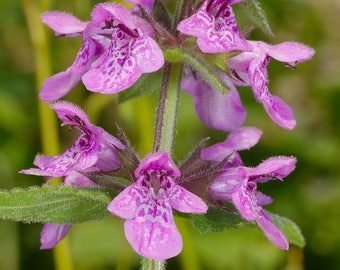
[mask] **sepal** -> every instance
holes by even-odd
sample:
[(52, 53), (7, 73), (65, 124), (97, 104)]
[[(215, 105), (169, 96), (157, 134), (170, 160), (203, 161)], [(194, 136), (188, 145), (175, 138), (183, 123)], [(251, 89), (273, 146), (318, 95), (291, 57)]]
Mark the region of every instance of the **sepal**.
[(266, 17), (266, 15), (264, 11), (261, 7), (259, 2), (255, 0), (246, 0), (240, 4), (248, 16), (255, 24), (258, 27), (267, 35), (271, 38), (274, 38), (274, 35), (272, 31), (268, 21)]
[[(190, 215), (192, 225), (202, 233), (225, 232), (232, 230), (245, 228), (252, 229), (262, 232), (255, 222), (249, 222), (245, 220), (239, 215), (231, 204), (226, 204), (222, 205), (210, 206), (207, 214), (203, 215)], [(272, 220), (273, 224), (277, 226), (284, 234), (290, 244), (293, 244), (301, 248), (305, 247), (305, 240), (303, 236), (299, 227), (291, 220), (287, 218), (274, 214), (267, 212)]]

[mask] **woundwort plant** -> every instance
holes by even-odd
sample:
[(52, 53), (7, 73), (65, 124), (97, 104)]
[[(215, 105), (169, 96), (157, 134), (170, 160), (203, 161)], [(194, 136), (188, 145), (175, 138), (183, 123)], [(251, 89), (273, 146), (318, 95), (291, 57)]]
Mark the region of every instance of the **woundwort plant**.
[[(47, 103), (51, 103), (51, 109), (56, 113), (62, 124), (80, 130), (80, 135), (69, 149), (57, 156), (37, 155), (34, 161), (35, 168), (25, 169), (19, 173), (43, 176), (47, 182), (54, 178), (62, 178), (62, 185), (49, 185), (1, 192), (0, 206), (0, 216), (5, 219), (27, 222), (40, 222), (45, 224), (41, 233), (41, 249), (54, 248), (68, 233), (73, 224), (100, 219), (111, 214), (124, 219), (125, 236), (133, 249), (142, 257), (143, 269), (165, 269), (164, 261), (179, 254), (183, 248), (182, 239), (174, 220), (174, 215), (179, 212), (203, 226), (205, 231), (250, 226), (257, 224), (269, 241), (281, 249), (288, 250), (290, 242), (303, 247), (303, 238), (295, 224), (291, 221), (266, 211), (263, 206), (272, 203), (273, 199), (257, 190), (258, 184), (271, 180), (282, 180), (294, 170), (297, 160), (293, 157), (279, 156), (271, 157), (254, 167), (244, 165), (239, 152), (253, 147), (260, 139), (262, 133), (257, 127), (243, 127), (247, 112), (242, 104), (238, 89), (244, 86), (250, 86), (257, 101), (261, 103), (272, 120), (284, 129), (293, 129), (296, 124), (292, 109), (280, 98), (270, 93), (267, 68), (272, 58), (294, 68), (298, 63), (311, 59), (314, 53), (312, 48), (296, 42), (287, 42), (271, 45), (261, 41), (247, 40), (247, 31), (241, 33), (233, 9), (233, 5), (240, 5), (252, 14), (253, 22), (269, 33), (270, 28), (258, 3), (254, 0), (177, 0), (175, 13), (171, 13), (161, 0), (130, 0), (129, 9), (120, 4), (108, 2), (96, 5), (91, 12), (91, 21), (84, 22), (66, 12), (52, 11), (41, 14), (41, 21), (54, 31), (56, 36), (72, 38), (80, 36), (83, 42), (70, 68), (44, 80), (38, 98)], [(158, 92), (159, 98), (154, 134), (153, 151), (140, 159), (117, 122), (116, 137), (90, 122), (85, 112), (76, 105), (61, 99), (81, 81), (89, 91), (109, 95), (120, 95), (126, 92), (125, 100)], [(177, 111), (180, 90), (192, 95), (195, 109), (200, 120), (210, 128), (228, 132), (227, 140), (208, 147), (206, 138), (178, 165), (172, 159), (176, 130)], [(222, 225), (218, 222), (221, 217), (230, 222)], [(153, 87), (149, 88), (151, 80)]]

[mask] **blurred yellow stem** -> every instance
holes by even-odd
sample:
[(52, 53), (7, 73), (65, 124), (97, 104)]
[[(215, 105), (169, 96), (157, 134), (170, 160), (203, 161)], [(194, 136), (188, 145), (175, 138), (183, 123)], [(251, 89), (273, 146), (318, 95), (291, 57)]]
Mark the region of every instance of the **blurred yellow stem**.
[(176, 224), (182, 236), (183, 240), (183, 249), (181, 253), (179, 255), (179, 259), (182, 266), (182, 269), (199, 270), (201, 269), (198, 257), (192, 242), (191, 239), (190, 232), (185, 218), (175, 217)]
[(137, 146), (138, 153), (142, 156), (146, 155), (146, 154), (151, 152), (153, 141), (153, 135), (152, 131), (154, 130), (153, 123), (153, 116), (154, 110), (151, 104), (150, 97), (146, 95), (146, 97), (139, 98), (132, 101), (134, 108), (133, 112), (136, 123), (138, 129), (139, 139)]
[[(40, 10), (36, 2), (32, 0), (21, 0), (21, 4), (25, 15), (34, 53), (35, 59), (37, 94), (44, 80), (51, 75), (51, 71), (50, 50), (45, 31), (40, 20)], [(38, 99), (37, 103), (40, 120), (40, 129), (41, 143), (42, 150), (45, 154), (52, 155), (59, 153), (59, 144), (57, 124), (56, 118), (54, 113), (50, 108), (49, 104), (44, 103)], [(73, 270), (67, 239), (65, 239), (54, 249), (55, 269), (60, 270)], [(44, 9), (49, 8), (50, 1), (44, 0), (39, 4), (44, 5)]]

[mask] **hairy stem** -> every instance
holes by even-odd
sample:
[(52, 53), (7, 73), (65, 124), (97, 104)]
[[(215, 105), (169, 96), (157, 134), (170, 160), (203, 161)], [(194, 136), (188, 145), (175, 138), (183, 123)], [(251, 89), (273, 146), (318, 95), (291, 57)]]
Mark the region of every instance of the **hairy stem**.
[(167, 62), (165, 65), (160, 93), (155, 131), (154, 144), (153, 148), (154, 152), (166, 152), (171, 155), (173, 146), (177, 114), (178, 101), (179, 97), (179, 86), (182, 73), (182, 64), (178, 63), (173, 63), (171, 64)]
[(146, 258), (142, 258), (142, 265), (141, 270), (165, 270), (165, 265), (166, 265), (165, 261), (159, 261)]

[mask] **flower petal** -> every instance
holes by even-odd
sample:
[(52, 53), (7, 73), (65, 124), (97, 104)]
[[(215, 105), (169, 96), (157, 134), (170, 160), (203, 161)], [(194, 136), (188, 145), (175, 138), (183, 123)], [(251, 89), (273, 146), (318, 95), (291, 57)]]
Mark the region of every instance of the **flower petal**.
[(162, 67), (164, 63), (164, 59), (163, 52), (155, 41), (151, 38), (147, 36), (142, 36), (136, 39), (131, 47), (131, 57), (134, 57), (136, 60), (138, 68), (142, 73), (148, 73), (153, 72), (158, 70)]
[(249, 190), (247, 187), (247, 180), (245, 180), (238, 190), (232, 194), (232, 200), (238, 210), (242, 216), (244, 218), (249, 221), (255, 220), (258, 216), (258, 212), (262, 210), (261, 206), (258, 203), (255, 196), (255, 192), (253, 190)]
[(180, 172), (174, 163), (170, 158), (168, 154), (169, 153), (157, 152), (159, 153), (155, 153), (147, 155), (140, 164), (136, 170), (135, 175), (138, 178), (143, 175), (142, 171), (157, 170), (170, 170), (171, 172), (170, 176), (173, 177), (178, 177), (180, 176)]
[(136, 215), (136, 202), (138, 197), (139, 199), (140, 195), (140, 191), (137, 185), (136, 184), (132, 184), (126, 188), (114, 198), (112, 202), (108, 205), (107, 209), (112, 213), (122, 218), (127, 219), (133, 219)]
[(82, 174), (75, 171), (71, 171), (65, 178), (64, 181), (64, 185), (78, 188), (85, 187), (98, 187), (98, 185)]
[(41, 19), (43, 23), (44, 23), (53, 30), (58, 34), (56, 35), (63, 35), (61, 34), (68, 35), (81, 34), (86, 28), (88, 24), (88, 23), (80, 21), (79, 19), (67, 13), (63, 12), (51, 11), (53, 12), (46, 12), (41, 14)]
[(50, 77), (44, 81), (41, 89), (39, 94), (39, 98), (44, 101), (47, 102), (52, 102), (57, 100), (61, 98), (67, 94), (80, 80), (82, 76), (82, 74), (72, 73), (68, 71), (64, 71)]
[(264, 217), (260, 217), (256, 219), (256, 220), (258, 224), (265, 234), (268, 239), (274, 244), (280, 248), (286, 250), (288, 250), (289, 246), (289, 244), (283, 232), (270, 221)]
[(223, 173), (218, 177), (215, 180), (209, 187), (209, 192), (212, 198), (216, 200), (225, 200), (229, 201), (232, 200), (232, 196), (240, 187), (243, 183), (247, 176), (246, 175), (246, 170), (241, 167), (236, 167), (234, 168), (230, 168)]
[(258, 202), (258, 204), (262, 206), (263, 205), (267, 205), (272, 203), (273, 201), (273, 199), (271, 197), (264, 194), (258, 191), (256, 193), (256, 199)]
[(51, 107), (56, 113), (58, 117), (63, 123), (63, 125), (68, 125), (75, 126), (81, 129), (82, 126), (85, 126), (89, 128), (89, 129), (93, 126), (90, 122), (86, 114), (81, 108), (74, 104), (69, 102), (64, 101), (60, 101), (52, 104)]
[(50, 249), (57, 245), (61, 240), (63, 240), (73, 225), (69, 224), (55, 224), (45, 223), (41, 232), (41, 249)]
[(259, 142), (262, 133), (259, 129), (248, 127), (245, 127), (232, 131), (224, 142), (216, 144), (205, 149), (201, 150), (201, 155), (202, 159), (206, 160), (221, 161), (231, 155), (236, 151), (239, 151), (249, 149)]
[(98, 92), (106, 94), (110, 94), (119, 92), (129, 87), (140, 77), (141, 73), (137, 68), (136, 63), (136, 59), (130, 55), (131, 53), (130, 49), (131, 45), (130, 43), (131, 37), (127, 36), (122, 30), (117, 29), (110, 46), (106, 52), (95, 62), (93, 63), (92, 67), (82, 78), (83, 82), (87, 89), (94, 92)]
[(86, 35), (83, 35), (83, 42), (81, 47), (73, 64), (66, 71), (56, 74), (49, 78), (45, 80), (42, 86), (41, 90), (39, 94), (39, 98), (46, 102), (51, 102), (61, 98), (65, 95), (81, 80), (82, 76), (88, 69), (91, 63), (96, 52), (97, 47), (99, 48), (101, 45), (97, 42), (96, 42)]
[(280, 180), (287, 176), (295, 169), (296, 159), (297, 158), (291, 157), (287, 157), (281, 156), (283, 157), (273, 157), (266, 160), (261, 163), (261, 164), (254, 168), (247, 168), (248, 174), (251, 177), (256, 178), (257, 183), (258, 182), (265, 182), (271, 179), (280, 179)]
[(225, 131), (230, 131), (240, 127), (246, 119), (246, 111), (243, 106), (238, 93), (231, 81), (226, 75), (219, 73), (224, 82), (230, 89), (229, 93), (223, 94), (214, 89), (197, 74), (194, 80), (192, 73), (188, 69), (187, 75), (182, 79), (181, 88), (194, 96), (194, 103), (197, 114), (201, 121), (209, 127)]
[(246, 41), (239, 32), (234, 13), (230, 5), (226, 5), (224, 1), (215, 1), (211, 4), (209, 0), (202, 5), (202, 6), (194, 15), (180, 22), (177, 29), (183, 33), (196, 37), (198, 45), (203, 52), (212, 53), (227, 52), (237, 50), (243, 51), (250, 50), (251, 46)]
[(165, 223), (158, 222), (148, 216), (143, 217), (139, 217), (133, 220), (127, 220), (124, 225), (126, 238), (134, 250), (139, 254), (144, 257), (156, 260), (165, 260), (178, 255), (181, 251), (183, 246), (182, 239), (173, 220), (170, 205), (162, 211), (166, 211), (169, 220)]
[(244, 123), (246, 116), (246, 111), (243, 106), (240, 99), (239, 95), (236, 89), (233, 86), (228, 94), (223, 94), (209, 87), (197, 92), (194, 96), (194, 101), (195, 107), (197, 114), (203, 123), (204, 122), (208, 127), (212, 128), (225, 131), (231, 131), (235, 129), (240, 127)]
[(265, 51), (269, 56), (279, 61), (291, 64), (294, 66), (299, 63), (308, 60), (310, 60), (313, 56), (315, 52), (314, 49), (311, 48), (303, 44), (302, 44), (295, 42), (285, 42), (275, 45), (271, 45), (263, 44)]
[(206, 213), (208, 209), (208, 207), (206, 203), (200, 198), (194, 194), (188, 191), (175, 183), (173, 183), (173, 187), (168, 191), (168, 196), (171, 206), (176, 210), (180, 212), (187, 213)]
[(101, 3), (97, 5), (96, 5), (91, 14), (91, 20), (94, 24), (95, 25), (100, 28), (106, 27), (106, 22), (111, 21), (116, 25), (120, 23), (124, 23), (127, 27), (131, 29), (135, 29), (137, 26), (135, 22), (134, 16), (130, 13), (131, 12), (121, 5), (112, 3)]
[(82, 78), (83, 82), (87, 88), (91, 91), (107, 94), (117, 93), (126, 89), (136, 82), (142, 74), (152, 72), (158, 70), (164, 63), (164, 59), (162, 51), (154, 40), (147, 36), (143, 35), (137, 38), (133, 38), (124, 32), (117, 28), (113, 35), (113, 39), (109, 48), (92, 66), (92, 67)]
[(262, 103), (265, 109), (274, 122), (282, 127), (287, 129), (291, 129), (295, 127), (296, 123), (293, 113), (292, 109), (283, 101), (279, 97), (271, 95), (268, 88), (268, 74), (266, 68), (269, 62), (269, 57), (263, 59), (258, 59), (251, 61), (249, 68), (249, 76), (252, 88), (255, 96), (258, 101)]
[(276, 96), (270, 95), (268, 95), (268, 99), (266, 99), (262, 100), (262, 103), (266, 111), (273, 121), (277, 124), (283, 128), (290, 130), (294, 128), (296, 125), (296, 120), (295, 120), (293, 111), (283, 100)]

